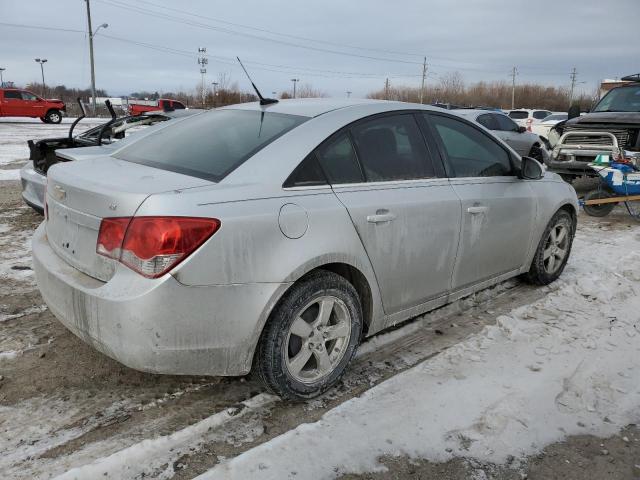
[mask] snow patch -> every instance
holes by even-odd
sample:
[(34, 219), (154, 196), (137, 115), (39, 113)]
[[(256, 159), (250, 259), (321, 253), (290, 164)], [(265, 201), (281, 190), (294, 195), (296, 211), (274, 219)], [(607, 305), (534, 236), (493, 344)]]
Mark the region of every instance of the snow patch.
[[(577, 235), (570, 263), (556, 288), (544, 298), (497, 318), (495, 324), (435, 357), (388, 380), (326, 413), (318, 422), (302, 425), (210, 470), (198, 479), (330, 479), (349, 472), (384, 471), (378, 459), (385, 455), (421, 458), (439, 462), (462, 456), (484, 462), (503, 463), (535, 453), (549, 444), (575, 434), (611, 435), (627, 424), (640, 420), (640, 318), (640, 288), (632, 271), (640, 271), (640, 240), (634, 232), (614, 232), (583, 228)], [(611, 245), (593, 253), (594, 236)]]

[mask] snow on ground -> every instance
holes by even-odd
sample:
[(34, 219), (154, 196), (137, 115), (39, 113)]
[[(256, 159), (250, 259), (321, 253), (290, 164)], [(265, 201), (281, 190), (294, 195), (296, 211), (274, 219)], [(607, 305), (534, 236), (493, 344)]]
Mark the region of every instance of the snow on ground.
[[(30, 139), (41, 139), (51, 137), (59, 137), (67, 135), (70, 125), (76, 118), (65, 117), (61, 124), (44, 124), (39, 119), (35, 119), (18, 117), (4, 117), (0, 119), (0, 167), (19, 161), (27, 160), (29, 156), (29, 151), (26, 141)], [(76, 133), (80, 133), (87, 129), (95, 126), (106, 121), (106, 119), (94, 118), (85, 118), (79, 123), (74, 131)], [(0, 175), (0, 180), (10, 180), (14, 178), (4, 178)]]
[(497, 323), (441, 354), (378, 385), (359, 397), (348, 401), (328, 412), (317, 423), (305, 424), (246, 452), (198, 477), (203, 480), (226, 479), (331, 479), (343, 473), (384, 470), (378, 460), (382, 455), (419, 457), (438, 462), (461, 456), (490, 462), (503, 463), (512, 456), (520, 458), (538, 451), (548, 444), (576, 434), (610, 435), (626, 425), (640, 420), (640, 236), (633, 230), (622, 232), (583, 228), (577, 236), (569, 267), (543, 300), (513, 310), (510, 315), (497, 318)]

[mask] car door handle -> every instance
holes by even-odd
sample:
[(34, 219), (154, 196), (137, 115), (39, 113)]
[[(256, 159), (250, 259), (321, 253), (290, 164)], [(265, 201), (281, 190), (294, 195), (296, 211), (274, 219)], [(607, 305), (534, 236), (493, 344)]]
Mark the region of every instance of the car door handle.
[(471, 214), (476, 214), (485, 213), (488, 209), (488, 207), (484, 206), (471, 206), (467, 208), (467, 212)]
[(379, 223), (383, 223), (392, 221), (396, 218), (395, 214), (391, 213), (387, 210), (378, 210), (375, 215), (367, 215), (367, 222), (376, 224)]

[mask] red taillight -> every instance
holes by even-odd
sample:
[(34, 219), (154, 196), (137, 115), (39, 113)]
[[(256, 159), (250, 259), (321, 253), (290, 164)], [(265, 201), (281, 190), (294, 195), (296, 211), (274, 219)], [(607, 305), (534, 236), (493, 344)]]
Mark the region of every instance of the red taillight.
[(533, 122), (533, 119), (527, 119), (526, 124), (526, 130), (530, 132), (532, 131), (531, 126)]
[(218, 230), (220, 226), (220, 220), (211, 218), (175, 217), (122, 217), (118, 218), (104, 218), (101, 223), (96, 249), (97, 253), (117, 260), (139, 273), (149, 278), (157, 278), (170, 270), (186, 258)]

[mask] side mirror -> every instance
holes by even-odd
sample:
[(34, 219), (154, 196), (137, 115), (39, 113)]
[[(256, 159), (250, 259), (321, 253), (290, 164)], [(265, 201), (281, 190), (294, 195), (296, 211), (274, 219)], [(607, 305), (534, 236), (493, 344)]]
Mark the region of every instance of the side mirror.
[(525, 133), (527, 131), (525, 127), (523, 126), (518, 126), (517, 131), (519, 133)]
[(544, 176), (544, 169), (542, 165), (536, 160), (530, 157), (524, 156), (521, 160), (521, 164), (520, 173), (519, 177), (523, 179), (530, 180), (538, 180)]

